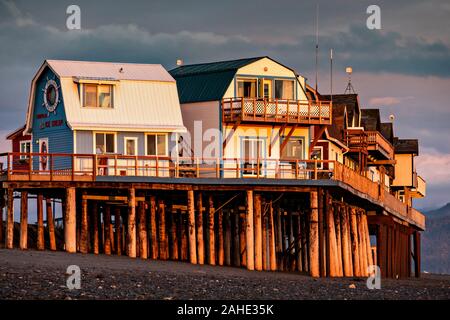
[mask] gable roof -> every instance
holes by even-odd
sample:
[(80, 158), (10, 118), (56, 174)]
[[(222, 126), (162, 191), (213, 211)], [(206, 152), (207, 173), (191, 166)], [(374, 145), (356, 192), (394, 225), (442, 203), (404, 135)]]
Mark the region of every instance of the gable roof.
[[(183, 124), (176, 85), (175, 81), (165, 69), (159, 64), (141, 64), (98, 62), (47, 60), (42, 65), (34, 77), (32, 82), (28, 106), (26, 126), (26, 133), (31, 132), (34, 109), (36, 85), (42, 73), (49, 68), (59, 78), (67, 123), (72, 130), (95, 130), (100, 129), (104, 130), (143, 131), (175, 131), (182, 132), (186, 130)], [(114, 84), (114, 107), (109, 109), (91, 108), (82, 108), (79, 87), (76, 82), (82, 79), (101, 81), (111, 80)]]
[(12, 140), (19, 136), (23, 136), (25, 134), (23, 134), (25, 129), (25, 125), (23, 125), (23, 126), (15, 130), (7, 135), (6, 138), (8, 140)]
[(378, 109), (361, 109), (361, 126), (367, 131), (380, 131), (380, 110)]
[(344, 104), (333, 104), (332, 113), (332, 123), (331, 125), (327, 127), (328, 133), (331, 137), (336, 139), (342, 142), (344, 141), (344, 132), (347, 127), (346, 121), (347, 115), (347, 106)]
[(386, 138), (389, 142), (393, 143), (394, 139), (394, 137), (393, 124), (390, 122), (386, 122), (388, 123), (381, 123), (380, 126), (380, 131), (384, 138)]
[[(342, 104), (347, 106), (346, 111), (347, 109), (348, 121), (351, 121), (355, 115), (356, 113), (357, 119), (357, 123), (359, 120), (360, 108), (358, 94), (333, 94), (332, 96), (328, 94), (324, 95), (320, 95), (320, 100), (324, 100), (331, 101), (331, 99), (333, 103), (333, 107), (336, 104)], [(357, 125), (358, 127), (358, 122)]]
[(396, 154), (413, 154), (418, 155), (419, 153), (419, 147), (418, 140), (416, 139), (400, 139), (396, 137), (394, 139), (394, 150)]
[(225, 61), (186, 65), (178, 67), (168, 72), (176, 79), (179, 97), (181, 103), (209, 101), (213, 101), (222, 99), (232, 80), (238, 69), (251, 63), (266, 57), (249, 58)]

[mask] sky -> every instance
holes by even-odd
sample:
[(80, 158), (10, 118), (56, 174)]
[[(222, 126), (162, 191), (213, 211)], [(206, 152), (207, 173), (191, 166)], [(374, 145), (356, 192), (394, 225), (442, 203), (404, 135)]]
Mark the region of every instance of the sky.
[[(420, 1), (408, 0), (394, 1), (308, 1), (238, 0), (218, 1), (208, 0), (84, 1), (78, 0), (64, 1), (22, 1), (0, 0), (0, 152), (8, 151), (11, 145), (4, 139), (5, 135), (24, 124), (31, 78), (45, 59), (60, 59), (150, 63), (161, 63), (168, 69), (174, 68), (177, 59), (182, 59), (186, 64), (267, 55), (293, 68), (308, 79), (309, 84), (314, 85), (315, 69), (316, 8), (319, 7), (319, 92), (326, 93), (330, 92), (329, 50), (333, 48), (333, 93), (343, 93), (347, 83), (346, 66), (353, 66), (352, 82), (364, 108), (381, 108), (382, 120), (387, 121), (391, 114), (395, 116), (395, 135), (401, 138), (418, 138), (420, 142), (420, 156), (416, 159), (417, 171), (427, 181), (428, 195), (415, 203), (418, 208), (435, 208), (450, 202), (450, 35), (450, 2), (443, 0)], [(81, 10), (81, 30), (67, 30), (67, 6), (77, 4)], [(370, 30), (366, 25), (368, 5), (378, 4), (381, 14), (381, 29)]]

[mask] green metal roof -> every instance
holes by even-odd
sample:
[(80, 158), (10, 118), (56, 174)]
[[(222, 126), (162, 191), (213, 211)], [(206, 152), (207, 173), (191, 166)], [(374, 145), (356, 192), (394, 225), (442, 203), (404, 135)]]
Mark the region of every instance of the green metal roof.
[(181, 103), (208, 101), (213, 101), (222, 99), (226, 91), (238, 69), (265, 57), (256, 57), (252, 58), (234, 60), (217, 62), (196, 64), (181, 66), (168, 72), (176, 79), (179, 97)]

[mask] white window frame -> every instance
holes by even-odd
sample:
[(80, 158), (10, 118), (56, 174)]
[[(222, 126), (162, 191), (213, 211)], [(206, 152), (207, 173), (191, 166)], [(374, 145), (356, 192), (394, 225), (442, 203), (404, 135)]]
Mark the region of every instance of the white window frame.
[[(319, 162), (317, 167), (320, 171), (321, 170), (323, 169), (324, 147), (322, 146), (314, 146), (313, 150), (314, 152), (314, 149), (318, 149), (320, 150), (321, 158), (322, 159), (317, 159), (321, 161), (320, 164)], [(331, 152), (331, 150), (328, 151)], [(310, 159), (313, 160), (315, 159)]]
[[(32, 141), (30, 140), (23, 140), (19, 142), (19, 152), (22, 153), (22, 145), (28, 143), (30, 144), (30, 154), (32, 151)], [(30, 158), (26, 155), (20, 155), (20, 160), (24, 160)]]
[[(169, 150), (168, 141), (168, 133), (166, 132), (151, 132), (149, 133), (145, 133), (144, 139), (145, 144), (144, 153), (145, 151), (145, 156), (150, 156), (167, 157), (168, 155), (168, 148)], [(160, 135), (164, 135), (165, 137), (165, 144), (166, 146), (164, 155), (149, 155), (148, 152), (148, 136), (150, 135), (154, 135), (152, 136)], [(156, 145), (156, 149), (157, 147), (157, 141), (155, 141)], [(157, 149), (156, 152), (157, 154)]]
[(127, 152), (127, 140), (131, 140), (135, 141), (135, 148), (134, 155), (137, 156), (138, 154), (138, 137), (124, 137), (124, 146), (123, 144), (124, 151), (124, 155), (130, 155)]
[[(112, 153), (103, 153), (106, 154), (117, 154), (117, 134), (118, 133), (114, 132), (95, 131), (93, 133), (93, 154), (97, 154), (96, 149), (96, 134), (113, 134), (114, 136), (114, 152)], [(106, 140), (105, 138), (105, 142), (106, 144)]]
[[(272, 82), (273, 88), (273, 97), (274, 99), (285, 100), (296, 100), (296, 84), (295, 79), (288, 78), (290, 79), (282, 78), (274, 78)], [(292, 99), (288, 99), (276, 98), (276, 81), (291, 81), (293, 84), (293, 92)]]
[[(104, 109), (108, 110), (110, 109), (114, 109), (115, 105), (115, 86), (114, 84), (106, 83), (82, 83), (80, 84), (81, 96), (81, 106), (82, 108), (91, 109)], [(111, 86), (111, 106), (109, 107), (98, 107), (100, 106), (95, 107), (89, 106), (85, 106), (85, 86), (87, 85), (94, 85), (98, 86), (103, 85), (107, 85)], [(98, 89), (97, 91), (97, 103), (98, 101)]]

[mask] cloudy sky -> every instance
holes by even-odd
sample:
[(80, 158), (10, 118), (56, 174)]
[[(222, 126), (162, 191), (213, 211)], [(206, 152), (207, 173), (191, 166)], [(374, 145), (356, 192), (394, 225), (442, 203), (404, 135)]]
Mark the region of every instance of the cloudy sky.
[[(0, 117), (2, 121), (0, 128), (0, 151), (8, 151), (9, 145), (4, 140), (5, 134), (23, 124), (31, 79), (44, 59), (67, 59), (154, 63), (162, 63), (167, 69), (174, 68), (176, 59), (181, 58), (187, 63), (194, 63), (266, 55), (292, 67), (314, 84), (314, 60), (316, 3), (319, 3), (320, 56), (319, 89), (323, 94), (329, 91), (329, 74), (328, 51), (334, 49), (334, 92), (343, 92), (346, 86), (345, 67), (350, 65), (354, 68), (353, 82), (364, 107), (379, 107), (385, 120), (394, 113), (396, 135), (403, 138), (420, 138), (420, 156), (417, 160), (418, 171), (428, 182), (428, 198), (416, 202), (418, 207), (435, 207), (450, 202), (450, 32), (450, 4), (449, 0), (423, 1), (406, 0), (396, 1), (304, 1), (242, 0), (214, 1), (210, 0), (116, 1), (20, 1), (0, 0)], [(66, 9), (71, 4), (77, 4), (81, 9), (81, 30), (67, 30), (66, 25)], [(366, 27), (367, 7), (376, 3), (381, 9), (381, 30), (370, 30)]]

